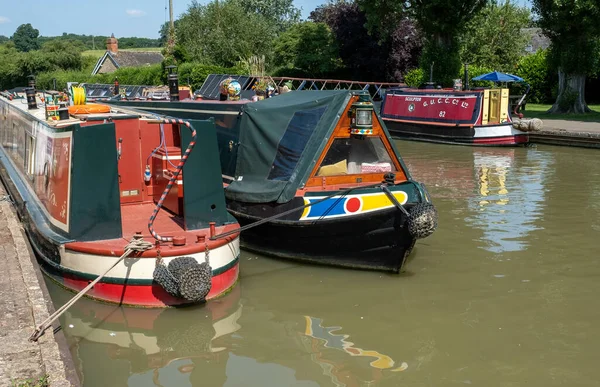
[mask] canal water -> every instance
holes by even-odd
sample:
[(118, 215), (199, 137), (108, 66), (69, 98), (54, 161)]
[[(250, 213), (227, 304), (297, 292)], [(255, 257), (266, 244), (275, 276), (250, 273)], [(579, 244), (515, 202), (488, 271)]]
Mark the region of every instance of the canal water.
[[(600, 158), (596, 150), (543, 146), (535, 148), (479, 148), (400, 141), (396, 142), (413, 177), (427, 185), (439, 212), (439, 227), (434, 235), (418, 242), (404, 273), (400, 275), (322, 267), (285, 262), (243, 252), (240, 282), (229, 295), (203, 306), (182, 309), (152, 310), (114, 307), (82, 298), (60, 319), (83, 386), (261, 386), (425, 386), (598, 386), (600, 371), (596, 357), (600, 346), (600, 307), (600, 265), (597, 245), (600, 237)], [(54, 302), (59, 306), (73, 295), (49, 283)]]

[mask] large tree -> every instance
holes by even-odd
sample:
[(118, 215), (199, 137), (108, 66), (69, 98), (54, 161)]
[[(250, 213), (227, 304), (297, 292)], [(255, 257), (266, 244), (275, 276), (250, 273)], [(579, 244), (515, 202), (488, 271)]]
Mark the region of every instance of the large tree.
[(599, 56), (598, 42), (600, 38), (600, 0), (533, 0), (533, 9), (538, 17), (538, 24), (551, 41), (550, 54), (551, 61), (557, 68), (559, 81), (556, 101), (548, 112), (553, 113), (580, 113), (591, 112), (585, 101), (585, 77), (596, 68)]
[(33, 28), (31, 24), (27, 23), (19, 26), (11, 38), (13, 41), (18, 51), (26, 52), (39, 49), (40, 45), (38, 39), (39, 35), (39, 31), (37, 29)]
[(301, 12), (298, 8), (294, 7), (294, 0), (239, 0), (243, 8), (250, 14), (258, 14), (264, 16), (276, 28), (277, 32), (282, 32), (289, 28), (300, 20)]
[(367, 25), (368, 21), (365, 14), (356, 3), (347, 1), (337, 1), (316, 8), (308, 18), (314, 21), (326, 23), (332, 30), (339, 49), (339, 53), (349, 77), (357, 80), (400, 81), (407, 70), (415, 66), (422, 47), (422, 39), (420, 33), (411, 20), (404, 18), (395, 22), (391, 28), (383, 29), (374, 29), (370, 34)]
[(250, 14), (245, 11), (238, 0), (221, 0), (202, 5), (194, 0), (179, 20), (177, 28), (177, 41), (185, 50), (191, 60), (199, 61), (211, 64), (229, 67), (234, 65), (243, 58), (247, 58), (253, 55), (265, 55), (267, 62), (271, 59), (273, 50), (272, 45), (275, 35), (275, 29), (264, 16), (257, 14)]
[(494, 0), (488, 4), (469, 21), (461, 35), (460, 54), (463, 62), (500, 71), (514, 72), (516, 66), (525, 51), (525, 47), (530, 38), (523, 28), (529, 24), (531, 15), (529, 9), (525, 7), (520, 7), (511, 0), (501, 0), (504, 4)]
[(460, 1), (438, 0), (357, 0), (361, 7), (366, 13), (370, 29), (380, 31), (380, 36), (386, 36), (385, 32), (395, 28), (403, 18), (408, 17), (416, 21), (423, 32), (426, 40), (421, 59), (421, 67), (427, 70), (431, 64), (434, 69), (434, 77), (442, 84), (449, 85), (458, 74), (461, 66), (459, 51), (459, 38), (469, 20), (483, 8), (488, 0), (464, 0)]
[(303, 22), (293, 26), (279, 36), (275, 43), (275, 57), (274, 64), (281, 67), (280, 71), (292, 70), (294, 74), (302, 75), (314, 78), (319, 78), (331, 74), (340, 66), (341, 62), (332, 32), (325, 23)]

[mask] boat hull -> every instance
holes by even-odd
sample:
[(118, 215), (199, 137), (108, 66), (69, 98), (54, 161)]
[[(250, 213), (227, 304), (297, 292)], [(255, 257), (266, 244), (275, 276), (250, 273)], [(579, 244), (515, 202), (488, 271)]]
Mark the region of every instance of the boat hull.
[[(414, 245), (415, 241), (404, 226), (406, 221), (404, 214), (394, 207), (380, 211), (348, 217), (318, 220), (308, 222), (298, 221), (272, 221), (244, 231), (241, 238), (241, 247), (249, 251), (284, 259), (355, 269), (385, 271), (397, 273), (401, 271)], [(240, 209), (246, 204), (233, 202), (229, 204), (229, 210), (242, 226), (261, 220), (261, 217), (251, 216)]]
[(526, 133), (513, 128), (512, 123), (483, 126), (457, 126), (453, 127), (429, 124), (406, 123), (394, 120), (384, 120), (391, 135), (398, 138), (409, 140), (461, 145), (482, 146), (520, 146), (529, 143), (529, 135)]

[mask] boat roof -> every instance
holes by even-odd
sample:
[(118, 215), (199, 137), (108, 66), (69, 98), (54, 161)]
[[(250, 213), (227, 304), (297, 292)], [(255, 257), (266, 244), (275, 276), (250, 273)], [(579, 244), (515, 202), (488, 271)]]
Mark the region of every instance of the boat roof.
[(242, 109), (241, 118), (238, 122), (240, 135), (236, 168), (236, 178), (227, 188), (226, 195), (229, 199), (256, 203), (273, 202), (284, 203), (293, 199), (298, 188), (305, 183), (326, 145), (351, 97), (358, 92), (349, 90), (314, 91), (291, 92), (246, 105)]
[(139, 111), (135, 111), (115, 106), (110, 106), (110, 112), (104, 113), (99, 113), (79, 114), (69, 115), (69, 119), (57, 120), (48, 120), (46, 116), (46, 111), (45, 106), (40, 97), (43, 92), (39, 90), (36, 94), (37, 109), (29, 109), (26, 97), (25, 92), (17, 91), (12, 90), (11, 95), (15, 97), (11, 100), (3, 94), (0, 98), (10, 105), (32, 116), (38, 120), (43, 122), (51, 127), (60, 128), (80, 123), (82, 121), (92, 121), (108, 119), (112, 120), (130, 118), (147, 118), (149, 119), (156, 118), (156, 114)]

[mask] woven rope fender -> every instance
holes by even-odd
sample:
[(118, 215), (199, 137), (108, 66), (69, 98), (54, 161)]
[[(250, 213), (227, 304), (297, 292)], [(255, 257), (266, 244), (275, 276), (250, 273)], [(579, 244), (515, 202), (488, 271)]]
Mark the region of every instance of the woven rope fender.
[(410, 215), (407, 221), (408, 230), (411, 236), (417, 239), (425, 238), (432, 234), (436, 230), (438, 223), (438, 216), (437, 211), (433, 205), (428, 203), (419, 203), (410, 209), (409, 213)]
[(212, 269), (208, 262), (198, 263), (193, 257), (179, 257), (170, 261), (167, 267), (161, 259), (156, 266), (153, 275), (153, 279), (172, 296), (184, 299), (191, 302), (199, 302), (204, 301), (212, 287)]

